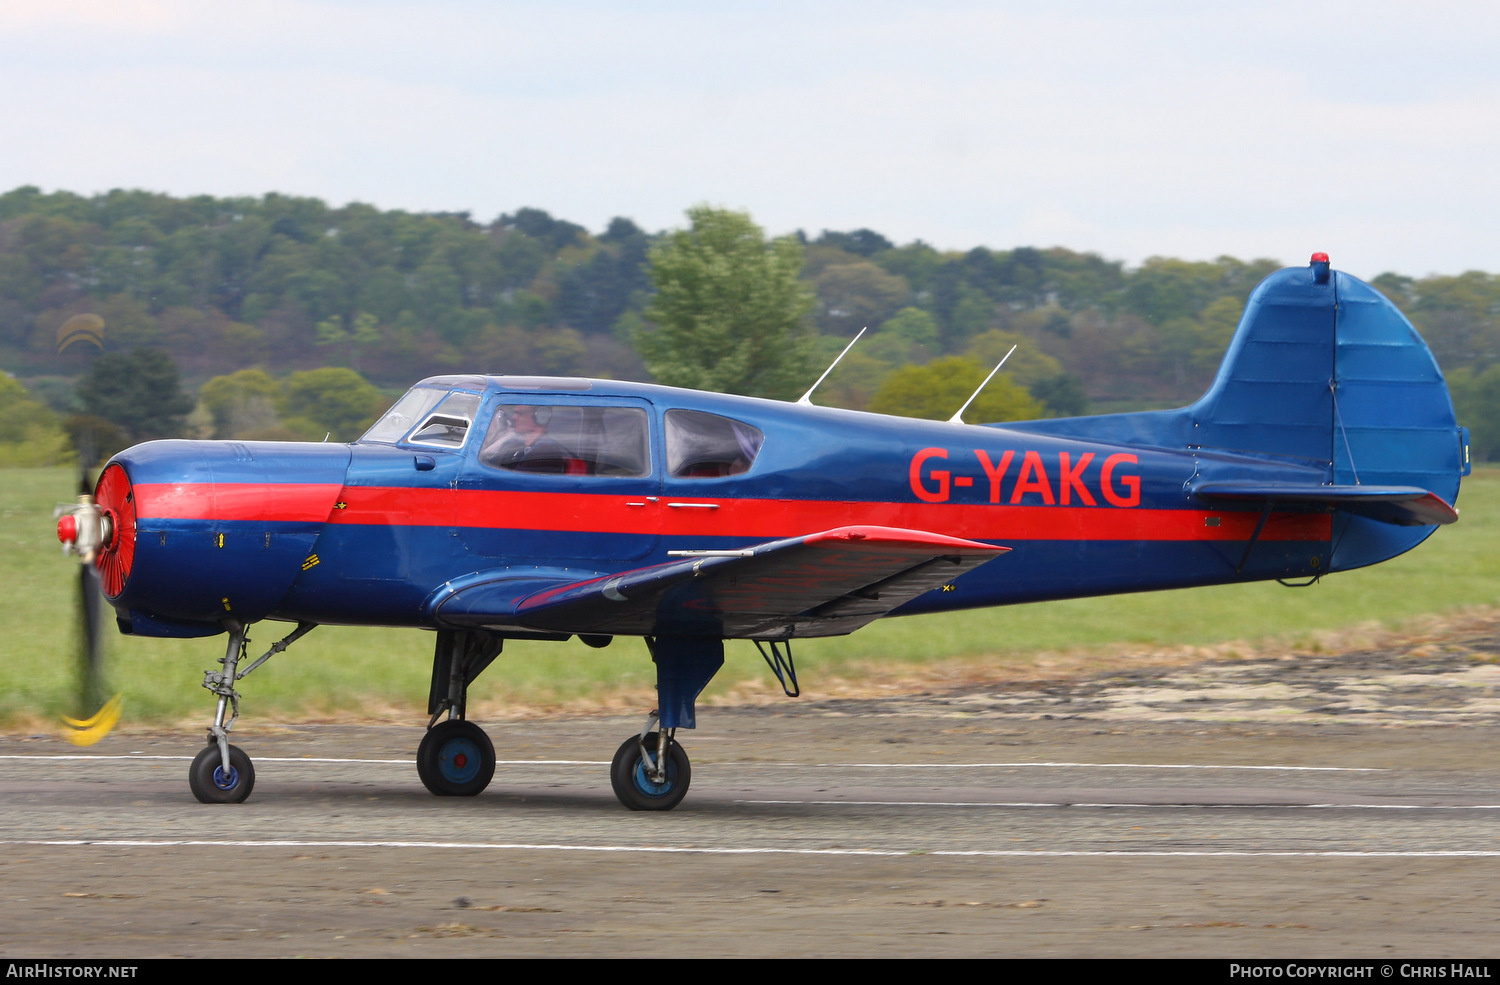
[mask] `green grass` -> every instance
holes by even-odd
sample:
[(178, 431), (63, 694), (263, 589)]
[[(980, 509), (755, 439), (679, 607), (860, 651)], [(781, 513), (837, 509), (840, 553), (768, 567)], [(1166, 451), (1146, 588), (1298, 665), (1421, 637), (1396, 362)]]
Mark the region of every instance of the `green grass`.
[[(953, 659), (996, 666), (1029, 664), (1039, 652), (1091, 647), (1197, 645), (1276, 637), (1312, 639), (1312, 633), (1374, 622), (1392, 626), (1424, 614), (1500, 602), (1500, 470), (1481, 470), (1463, 483), (1463, 518), (1405, 556), (1372, 568), (1332, 575), (1312, 588), (1293, 589), (1262, 583), (1037, 604), (879, 622), (849, 637), (798, 642), (797, 657), (805, 692), (816, 695), (820, 676), (856, 677), (873, 666), (900, 670)], [(73, 660), (72, 597), (75, 562), (62, 556), (54, 535), (53, 504), (66, 498), (72, 482), (66, 469), (10, 469), (0, 472), (0, 580), (6, 587), (5, 612), (0, 618), (0, 725), (52, 717), (69, 710)], [(250, 721), (282, 720), (309, 715), (389, 712), (417, 721), (425, 704), (433, 636), (419, 631), (322, 627), (264, 666), (240, 685)], [(512, 643), (471, 690), (471, 702), (534, 706), (628, 694), (649, 702), (653, 668), (638, 640), (623, 640), (598, 651), (579, 644)], [(125, 696), (128, 721), (207, 721), (213, 705), (199, 682), (222, 652), (224, 637), (182, 641), (111, 637), (111, 681)], [(751, 679), (770, 691), (776, 686), (750, 643), (730, 642), (725, 668), (710, 688), (709, 697)], [(252, 649), (265, 647), (290, 627), (265, 622), (254, 628)]]

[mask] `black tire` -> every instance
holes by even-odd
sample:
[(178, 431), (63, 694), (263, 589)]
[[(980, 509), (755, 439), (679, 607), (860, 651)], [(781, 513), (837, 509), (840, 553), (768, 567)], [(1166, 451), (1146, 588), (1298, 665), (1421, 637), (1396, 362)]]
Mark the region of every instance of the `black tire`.
[(492, 780), (496, 764), (496, 756), (492, 742), (481, 728), (467, 721), (449, 719), (429, 729), (421, 742), (417, 755), (417, 769), (422, 782), (429, 791), (438, 796), (475, 796), (485, 789)]
[(251, 760), (238, 746), (229, 745), (230, 767), (227, 776), (224, 771), (221, 751), (217, 743), (209, 743), (192, 761), (189, 777), (190, 788), (198, 801), (208, 804), (241, 803), (249, 797), (254, 787), (255, 777)]
[(643, 744), (648, 753), (655, 753), (661, 732), (652, 732), (643, 739), (633, 735), (622, 744), (613, 759), (611, 767), (611, 783), (617, 797), (626, 808), (638, 811), (663, 811), (672, 809), (680, 803), (688, 791), (691, 777), (690, 761), (682, 746), (674, 740), (669, 740), (666, 782), (659, 784), (653, 783), (646, 773), (646, 766), (641, 749)]

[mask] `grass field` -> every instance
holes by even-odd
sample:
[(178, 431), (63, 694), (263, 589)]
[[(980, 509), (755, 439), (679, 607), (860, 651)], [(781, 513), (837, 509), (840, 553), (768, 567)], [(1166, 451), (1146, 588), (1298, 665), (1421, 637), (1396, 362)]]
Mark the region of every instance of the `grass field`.
[[(1129, 649), (1282, 638), (1290, 645), (1306, 645), (1322, 632), (1371, 623), (1393, 626), (1422, 615), (1500, 602), (1500, 470), (1481, 470), (1463, 483), (1460, 523), (1440, 530), (1417, 550), (1381, 566), (1333, 575), (1309, 589), (1289, 589), (1266, 583), (1046, 603), (879, 622), (849, 637), (799, 642), (796, 654), (805, 694), (817, 696), (820, 680), (959, 674), (1005, 674), (1051, 652), (1095, 649), (1128, 658)], [(76, 562), (62, 556), (54, 535), (53, 505), (67, 497), (73, 482), (66, 470), (14, 469), (0, 473), (0, 574), (6, 587), (5, 612), (0, 622), (0, 725), (13, 726), (55, 717), (68, 709), (73, 660), (72, 597)], [(419, 631), (322, 627), (243, 681), (244, 711), (253, 720), (270, 721), (352, 714), (420, 719), (426, 702), (432, 635)], [(578, 644), (507, 643), (506, 651), (471, 689), (471, 703), (481, 708), (621, 705), (645, 710), (651, 699), (652, 667), (639, 640), (621, 640), (601, 651)], [(171, 641), (111, 637), (111, 684), (124, 693), (128, 722), (209, 721), (212, 698), (201, 689), (202, 671), (215, 666), (225, 638)], [(752, 682), (769, 693), (778, 689), (750, 642), (730, 642), (725, 666), (705, 697), (742, 692)], [(251, 649), (258, 653), (290, 627), (269, 623), (258, 626)]]

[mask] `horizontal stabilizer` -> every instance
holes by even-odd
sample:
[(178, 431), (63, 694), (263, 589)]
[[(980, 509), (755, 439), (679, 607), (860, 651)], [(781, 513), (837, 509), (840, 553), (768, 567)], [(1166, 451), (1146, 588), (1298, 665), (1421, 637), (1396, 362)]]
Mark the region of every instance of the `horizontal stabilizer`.
[[(684, 551), (680, 560), (552, 587), (518, 600), (513, 590), (489, 593), (476, 584), (465, 603), (439, 605), (438, 616), (447, 623), (498, 628), (512, 625), (525, 630), (607, 635), (688, 635), (772, 639), (846, 634), (1008, 550), (1002, 547), (922, 531), (872, 526), (852, 526), (731, 550)], [(485, 614), (481, 596), (495, 602)]]
[(1299, 505), (1337, 509), (1383, 522), (1403, 526), (1421, 526), (1454, 523), (1458, 518), (1458, 510), (1435, 493), (1417, 487), (1348, 485), (1311, 486), (1294, 484), (1213, 482), (1200, 485), (1193, 490), (1202, 499), (1264, 504), (1272, 503), (1279, 507)]

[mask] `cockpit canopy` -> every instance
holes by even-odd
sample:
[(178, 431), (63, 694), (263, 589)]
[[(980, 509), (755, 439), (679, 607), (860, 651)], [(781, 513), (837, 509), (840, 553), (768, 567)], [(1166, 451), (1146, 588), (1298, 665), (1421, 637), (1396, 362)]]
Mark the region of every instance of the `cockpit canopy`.
[[(477, 460), (485, 467), (517, 472), (642, 477), (652, 473), (651, 431), (646, 408), (638, 401), (629, 403), (603, 396), (597, 402), (542, 393), (512, 395), (480, 417), (483, 393), (453, 385), (461, 381), (454, 379), (425, 381), (409, 390), (359, 439), (363, 442), (412, 445), (459, 450), (473, 432), (480, 432)], [(674, 478), (711, 478), (738, 475), (750, 470), (764, 443), (764, 432), (753, 425), (717, 414), (674, 407), (663, 414), (666, 472)]]

